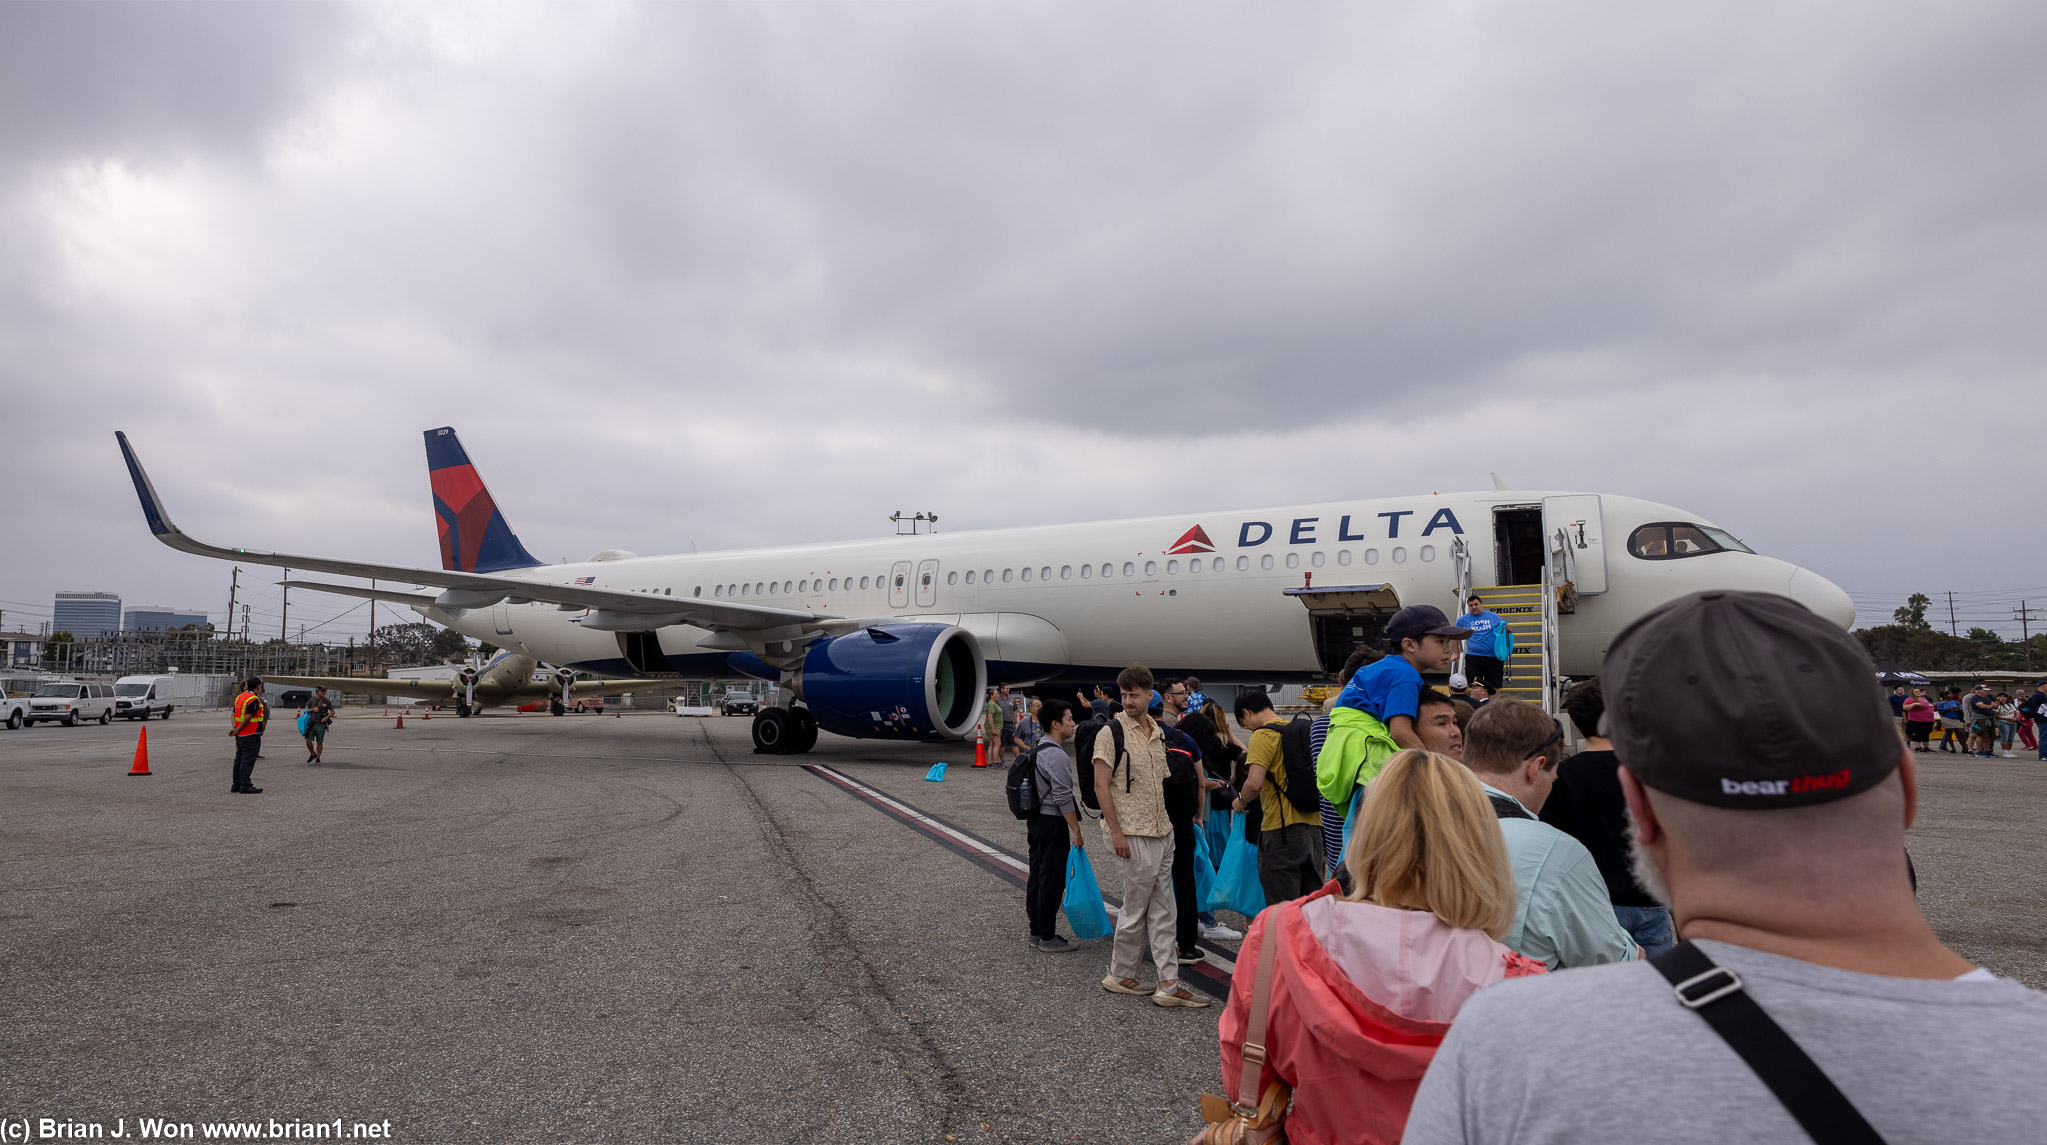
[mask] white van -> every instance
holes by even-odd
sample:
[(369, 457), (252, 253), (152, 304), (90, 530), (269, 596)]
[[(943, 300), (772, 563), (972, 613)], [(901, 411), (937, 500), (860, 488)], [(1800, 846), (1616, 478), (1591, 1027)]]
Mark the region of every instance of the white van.
[(114, 685), (115, 715), (133, 720), (145, 720), (153, 714), (168, 719), (177, 705), (197, 706), (201, 699), (202, 679), (194, 676), (165, 675), (161, 676), (129, 676), (117, 680)]
[(96, 720), (102, 724), (110, 723), (114, 713), (113, 686), (104, 684), (61, 681), (45, 683), (38, 688), (30, 702), (30, 710), (25, 722), (31, 725), (41, 722), (59, 722), (66, 726), (74, 726), (82, 720)]

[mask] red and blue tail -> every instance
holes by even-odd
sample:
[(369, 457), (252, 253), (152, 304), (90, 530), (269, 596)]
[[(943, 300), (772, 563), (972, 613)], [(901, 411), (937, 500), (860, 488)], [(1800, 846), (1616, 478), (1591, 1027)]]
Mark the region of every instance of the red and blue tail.
[(424, 432), (432, 493), (444, 570), (487, 573), (539, 566), (541, 562), (530, 555), (511, 530), (450, 426)]

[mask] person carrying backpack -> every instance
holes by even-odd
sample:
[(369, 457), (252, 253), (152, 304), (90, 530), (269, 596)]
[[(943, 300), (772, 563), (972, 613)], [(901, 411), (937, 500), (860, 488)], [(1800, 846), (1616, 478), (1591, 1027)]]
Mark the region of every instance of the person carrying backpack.
[(1235, 705), (1236, 721), (1250, 733), (1249, 775), (1231, 809), (1243, 812), (1256, 800), (1262, 820), (1258, 854), (1259, 879), (1268, 905), (1303, 897), (1323, 886), (1325, 870), (1321, 832), (1320, 797), (1314, 779), (1314, 764), (1308, 748), (1309, 719), (1289, 722), (1278, 715), (1264, 691), (1243, 688), (1238, 694)]
[(1058, 934), (1056, 923), (1066, 885), (1069, 850), (1083, 848), (1071, 763), (1064, 748), (1076, 730), (1071, 708), (1064, 700), (1044, 700), (1039, 716), (1043, 734), (1036, 746), (1014, 765), (1016, 769), (1030, 768), (1030, 796), (1020, 804), (1013, 796), (1012, 811), (1026, 818), (1029, 849), (1029, 873), (1026, 886), (1026, 906), (1032, 947), (1044, 953), (1068, 952), (1078, 948), (1076, 943)]

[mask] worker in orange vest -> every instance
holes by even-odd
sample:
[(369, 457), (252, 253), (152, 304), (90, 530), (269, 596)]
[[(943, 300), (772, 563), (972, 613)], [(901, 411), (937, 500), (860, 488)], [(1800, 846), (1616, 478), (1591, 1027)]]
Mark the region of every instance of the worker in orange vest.
[(252, 675), (246, 682), (245, 690), (236, 697), (233, 704), (233, 735), (236, 745), (233, 767), (231, 793), (258, 794), (263, 790), (251, 784), (253, 768), (260, 752), (261, 738), (267, 718), (267, 706), (262, 697), (262, 680)]

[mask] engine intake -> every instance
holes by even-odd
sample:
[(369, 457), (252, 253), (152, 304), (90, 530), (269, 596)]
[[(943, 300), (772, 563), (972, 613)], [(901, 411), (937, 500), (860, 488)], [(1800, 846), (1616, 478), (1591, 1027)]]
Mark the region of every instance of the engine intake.
[(918, 739), (961, 739), (972, 732), (981, 715), (981, 698), (986, 688), (986, 662), (976, 637), (959, 626), (925, 623), (878, 624), (812, 645), (799, 669), (788, 678), (788, 687), (805, 703), (823, 730), (855, 738)]

